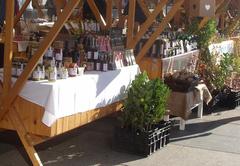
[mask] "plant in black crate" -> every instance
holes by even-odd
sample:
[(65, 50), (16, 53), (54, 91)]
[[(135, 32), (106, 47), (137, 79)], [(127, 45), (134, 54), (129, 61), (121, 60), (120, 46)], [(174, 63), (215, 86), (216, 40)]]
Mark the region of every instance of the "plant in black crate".
[(169, 88), (158, 78), (153, 80), (149, 80), (146, 72), (144, 72), (138, 75), (137, 75), (127, 92), (127, 97), (124, 102), (123, 112), (122, 113), (121, 120), (122, 124), (121, 127), (117, 127), (115, 131), (115, 141), (118, 147), (145, 156), (149, 155), (164, 146), (169, 142), (169, 138), (170, 122), (164, 122), (163, 119), (166, 109), (166, 105), (170, 92)]

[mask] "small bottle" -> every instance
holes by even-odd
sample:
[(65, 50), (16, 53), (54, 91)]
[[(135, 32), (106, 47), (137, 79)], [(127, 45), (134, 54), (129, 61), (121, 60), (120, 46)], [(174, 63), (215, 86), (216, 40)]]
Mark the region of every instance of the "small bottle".
[(49, 70), (49, 81), (53, 82), (57, 80), (57, 69), (55, 65), (55, 61), (53, 57), (53, 61), (52, 59), (51, 64)]

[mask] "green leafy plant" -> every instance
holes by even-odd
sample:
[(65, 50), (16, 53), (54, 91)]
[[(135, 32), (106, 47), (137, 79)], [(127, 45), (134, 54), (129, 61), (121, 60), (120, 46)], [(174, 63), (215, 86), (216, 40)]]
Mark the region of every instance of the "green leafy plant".
[[(213, 90), (217, 90), (219, 91), (224, 87), (226, 79), (228, 78), (233, 70), (233, 55), (228, 53), (226, 53), (221, 57), (218, 55), (211, 54), (210, 59), (210, 60), (206, 66), (203, 75), (206, 83), (211, 91)], [(219, 59), (220, 57), (220, 61)]]
[(235, 55), (233, 59), (233, 71), (238, 72), (236, 73), (240, 73), (240, 57)]
[(169, 88), (163, 83), (163, 81), (158, 78), (150, 81), (146, 73), (147, 72), (144, 72), (138, 75), (137, 75), (135, 79), (132, 83), (130, 87), (127, 92), (127, 98), (124, 103), (124, 109), (122, 118), (123, 126), (126, 127), (130, 127), (135, 129), (139, 129), (143, 131), (148, 129), (152, 126), (150, 125), (156, 124), (160, 121), (161, 121), (165, 113), (167, 100), (169, 96), (170, 92)]

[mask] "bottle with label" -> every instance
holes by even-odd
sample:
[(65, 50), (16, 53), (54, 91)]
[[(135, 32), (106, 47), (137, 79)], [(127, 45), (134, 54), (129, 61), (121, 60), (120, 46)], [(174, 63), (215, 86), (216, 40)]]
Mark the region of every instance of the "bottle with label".
[(108, 71), (108, 55), (106, 54), (105, 53), (104, 57), (102, 71), (104, 72)]
[(55, 60), (53, 57), (53, 61), (52, 59), (51, 64), (49, 68), (49, 79), (48, 77), (49, 81), (53, 82), (57, 80), (57, 69), (55, 64)]
[(34, 81), (38, 81), (41, 80), (41, 70), (39, 64), (37, 67), (33, 72), (33, 77), (32, 77)]
[(98, 58), (95, 62), (95, 70), (97, 71), (101, 71), (101, 63), (100, 52), (98, 55)]

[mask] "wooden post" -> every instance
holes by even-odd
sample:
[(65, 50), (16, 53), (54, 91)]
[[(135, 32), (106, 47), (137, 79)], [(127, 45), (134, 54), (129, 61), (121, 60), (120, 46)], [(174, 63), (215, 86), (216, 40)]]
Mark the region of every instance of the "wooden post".
[[(39, 60), (43, 55), (57, 36), (64, 24), (70, 16), (74, 9), (78, 4), (80, 0), (73, 0), (69, 1), (64, 9), (64, 10), (60, 15), (58, 19), (49, 33), (50, 34), (46, 36), (40, 45), (39, 49), (37, 50), (35, 54), (30, 60), (22, 73), (14, 85), (11, 89), (6, 98), (4, 105), (4, 110), (0, 111), (0, 120), (3, 119), (4, 116), (15, 99), (22, 89), (27, 80), (29, 76), (32, 72), (36, 66)], [(10, 73), (8, 77), (11, 77), (11, 73)]]
[(31, 0), (26, 0), (21, 8), (17, 14), (14, 19), (14, 28), (16, 26), (22, 16), (25, 11)]
[(131, 41), (133, 40), (134, 30), (135, 16), (136, 0), (132, 0), (130, 1), (129, 1), (128, 16), (127, 22), (128, 26), (127, 33), (127, 47), (129, 48), (128, 46), (130, 42)]
[[(11, 75), (12, 61), (13, 51), (12, 53), (13, 41), (13, 33), (14, 15), (14, 0), (10, 0), (6, 1), (6, 9), (8, 9), (5, 13), (6, 23), (5, 31), (5, 36), (4, 55), (4, 66), (3, 85), (3, 96), (2, 94), (3, 100), (8, 94), (9, 96), (9, 91), (11, 87)], [(2, 110), (0, 110), (0, 113), (4, 111)], [(4, 109), (6, 108), (1, 108)]]
[(155, 9), (150, 15), (147, 19), (141, 26), (140, 30), (131, 41), (130, 40), (127, 46), (127, 48), (134, 48), (138, 42), (146, 32), (148, 29), (152, 24), (155, 19), (162, 10), (162, 9), (166, 4), (169, 1), (167, 0), (161, 0), (159, 4), (157, 5)]
[(87, 0), (87, 2), (89, 5), (89, 6), (91, 9), (96, 18), (97, 21), (99, 22), (102, 29), (105, 29), (107, 24), (105, 20), (98, 9), (98, 8), (95, 3), (94, 0)]
[(27, 135), (28, 137), (28, 134), (24, 125), (21, 120), (19, 114), (18, 116), (18, 112), (14, 109), (16, 108), (11, 108), (11, 110), (9, 112), (8, 117), (11, 121), (12, 124), (16, 130), (19, 137), (29, 157), (31, 161), (34, 166), (42, 166), (41, 160), (40, 159), (38, 155), (33, 146), (29, 141)]
[(180, 8), (184, 1), (185, 0), (180, 0), (176, 1), (170, 11), (167, 15), (162, 21), (159, 26), (149, 39), (143, 47), (140, 53), (138, 54), (136, 59), (139, 64), (140, 61), (144, 56), (147, 51), (152, 45), (155, 41), (157, 37), (161, 34), (167, 25), (169, 21), (173, 18), (175, 14)]

